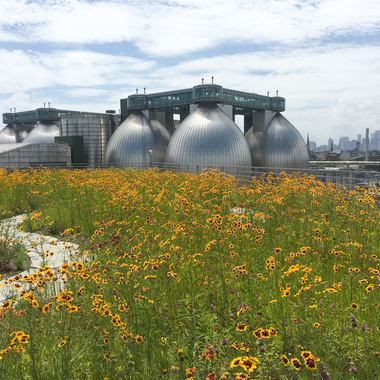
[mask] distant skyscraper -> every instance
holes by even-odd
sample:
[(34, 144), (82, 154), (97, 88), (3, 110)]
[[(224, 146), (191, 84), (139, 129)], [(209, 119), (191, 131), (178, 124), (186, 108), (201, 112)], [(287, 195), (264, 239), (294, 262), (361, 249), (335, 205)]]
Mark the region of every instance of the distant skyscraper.
[(334, 140), (330, 137), (328, 140), (328, 144), (327, 144), (330, 150), (334, 150)]

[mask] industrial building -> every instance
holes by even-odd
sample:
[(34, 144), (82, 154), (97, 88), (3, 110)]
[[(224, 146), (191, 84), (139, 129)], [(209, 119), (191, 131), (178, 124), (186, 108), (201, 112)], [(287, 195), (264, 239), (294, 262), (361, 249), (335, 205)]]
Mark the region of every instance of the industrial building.
[[(192, 88), (151, 94), (137, 92), (120, 101), (121, 115), (110, 112), (102, 114), (61, 110), (48, 107), (40, 108), (34, 111), (4, 113), (2, 121), (7, 125), (0, 133), (0, 167), (17, 168), (40, 165), (55, 166), (85, 165), (91, 167), (108, 166), (146, 168), (153, 166), (163, 166), (183, 171), (196, 172), (209, 167), (217, 167), (224, 171), (234, 173), (254, 167), (308, 168), (308, 152), (303, 138), (292, 124), (281, 114), (285, 109), (285, 99), (278, 96), (272, 97), (227, 89), (219, 85), (203, 83)], [(244, 133), (235, 122), (235, 115), (242, 115), (244, 120)]]

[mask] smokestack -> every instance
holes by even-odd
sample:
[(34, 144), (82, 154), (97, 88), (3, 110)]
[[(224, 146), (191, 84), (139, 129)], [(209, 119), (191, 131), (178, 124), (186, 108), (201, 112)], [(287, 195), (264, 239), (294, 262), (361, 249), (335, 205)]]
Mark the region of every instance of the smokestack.
[(366, 128), (366, 138), (365, 155), (365, 161), (369, 161), (369, 128)]

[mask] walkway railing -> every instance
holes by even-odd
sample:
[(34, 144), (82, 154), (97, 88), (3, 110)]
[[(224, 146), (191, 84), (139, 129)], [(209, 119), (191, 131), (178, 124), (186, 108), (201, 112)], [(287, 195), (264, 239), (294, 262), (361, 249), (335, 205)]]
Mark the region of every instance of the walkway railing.
[(318, 168), (281, 168), (259, 167), (228, 166), (226, 165), (205, 165), (197, 164), (169, 163), (152, 162), (148, 165), (145, 161), (140, 163), (134, 163), (130, 165), (120, 164), (119, 165), (102, 163), (89, 165), (87, 164), (74, 164), (69, 166), (56, 164), (57, 165), (35, 165), (25, 168), (16, 170), (34, 170), (43, 168), (50, 169), (63, 169), (72, 170), (76, 169), (80, 170), (87, 169), (105, 169), (109, 168), (124, 169), (129, 167), (137, 170), (141, 170), (153, 167), (165, 171), (176, 171), (194, 173), (200, 173), (206, 169), (217, 169), (227, 174), (234, 176), (244, 183), (248, 183), (252, 177), (259, 177), (271, 173), (275, 176), (284, 173), (291, 175), (297, 173), (297, 174), (312, 175), (317, 180), (323, 183), (332, 183), (345, 186), (349, 190), (353, 190), (357, 186), (365, 187), (374, 185), (380, 188), (380, 172), (364, 170), (359, 170), (341, 169), (336, 167)]

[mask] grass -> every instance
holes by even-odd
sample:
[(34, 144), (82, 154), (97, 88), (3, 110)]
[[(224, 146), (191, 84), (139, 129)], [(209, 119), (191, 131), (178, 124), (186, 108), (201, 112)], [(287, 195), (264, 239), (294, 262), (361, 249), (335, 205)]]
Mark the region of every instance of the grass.
[[(26, 172), (0, 173), (0, 201), (2, 218), (28, 212), (29, 218), (22, 223), (24, 230), (44, 231), (45, 235), (57, 235), (81, 246), (81, 257), (72, 264), (65, 264), (56, 272), (46, 266), (33, 275), (22, 279), (31, 287), (28, 291), (19, 289), (16, 296), (0, 308), (0, 369), (8, 379), (185, 379), (311, 379), (317, 377), (325, 379), (376, 379), (380, 368), (379, 267), (379, 232), (380, 214), (375, 195), (364, 189), (348, 192), (345, 188), (321, 183), (301, 173), (262, 176), (241, 187), (234, 178), (213, 170), (198, 175), (147, 170), (42, 170)], [(65, 283), (65, 289), (60, 288), (58, 279)]]
[(20, 243), (16, 243), (7, 239), (2, 239), (4, 240), (0, 240), (0, 274), (2, 279), (6, 278), (11, 277), (29, 268), (31, 263), (30, 259), (26, 254), (26, 249), (24, 245)]

